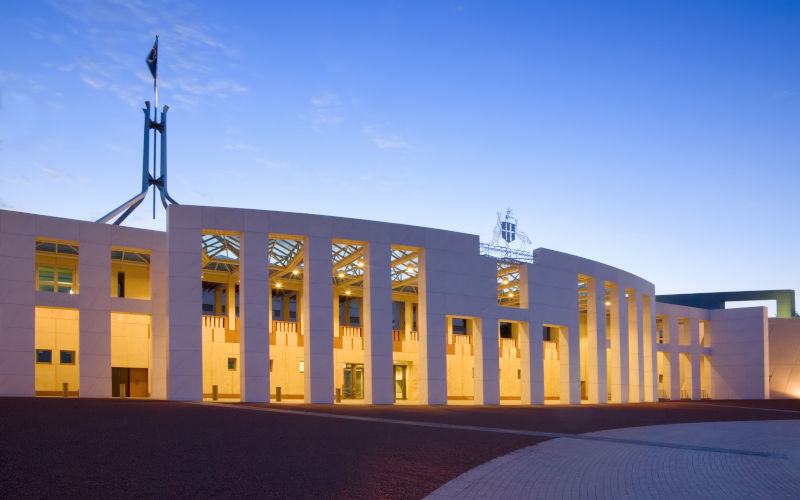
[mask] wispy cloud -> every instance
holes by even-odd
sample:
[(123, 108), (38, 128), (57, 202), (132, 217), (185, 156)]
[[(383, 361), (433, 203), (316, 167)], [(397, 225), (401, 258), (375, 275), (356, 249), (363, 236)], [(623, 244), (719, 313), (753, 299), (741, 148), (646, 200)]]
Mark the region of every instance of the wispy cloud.
[(345, 120), (341, 115), (342, 103), (336, 94), (329, 92), (325, 92), (311, 97), (310, 102), (313, 108), (313, 111), (310, 118), (312, 129), (317, 132), (321, 132), (327, 128), (337, 127)]
[(273, 161), (262, 158), (255, 158), (254, 160), (257, 164), (269, 169), (279, 169), (288, 167), (286, 163)]
[(412, 145), (407, 142), (395, 134), (389, 134), (380, 132), (372, 126), (368, 125), (364, 127), (364, 132), (378, 148), (392, 150), (404, 150), (406, 151), (412, 149)]
[(61, 182), (66, 182), (73, 185), (78, 185), (79, 181), (74, 176), (70, 174), (54, 168), (45, 167), (41, 167), (41, 170), (47, 174), (51, 179), (57, 180)]
[[(233, 95), (247, 92), (248, 88), (222, 72), (225, 68), (217, 62), (223, 60), (230, 61), (238, 57), (237, 50), (223, 41), (224, 27), (193, 21), (197, 7), (187, 2), (160, 5), (155, 10), (150, 3), (139, 0), (110, 0), (104, 3), (87, 0), (65, 0), (52, 3), (52, 7), (65, 18), (54, 34), (37, 25), (32, 31), (56, 44), (67, 35), (73, 38), (79, 38), (87, 56), (80, 56), (70, 61), (56, 61), (48, 64), (64, 72), (75, 72), (82, 81), (99, 92), (108, 92), (135, 107), (148, 97), (153, 80), (144, 67), (143, 58), (153, 39), (142, 34), (142, 26), (148, 32), (161, 34), (159, 78), (159, 87), (169, 91), (168, 98), (191, 108), (196, 108), (207, 98), (224, 100)], [(132, 40), (138, 41), (133, 49)]]

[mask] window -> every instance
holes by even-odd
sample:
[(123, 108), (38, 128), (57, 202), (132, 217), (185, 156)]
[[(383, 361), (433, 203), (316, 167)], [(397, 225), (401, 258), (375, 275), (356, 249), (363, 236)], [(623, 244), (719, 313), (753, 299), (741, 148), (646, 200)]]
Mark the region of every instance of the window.
[(236, 369), (236, 358), (231, 357), (227, 359), (228, 370), (233, 371), (237, 370)]
[(42, 350), (36, 349), (36, 363), (44, 363), (48, 364), (52, 363), (52, 350)]
[(125, 296), (125, 272), (117, 272), (117, 297), (124, 298)]
[(52, 241), (36, 240), (36, 290), (43, 291), (72, 294), (77, 292), (77, 284), (78, 248), (77, 244), (60, 243)]
[(269, 371), (270, 373), (274, 370), (273, 369), (274, 360), (270, 359), (269, 362)]
[(75, 365), (75, 351), (69, 350), (60, 350), (60, 364), (66, 364)]
[(467, 319), (463, 318), (452, 318), (452, 334), (460, 334), (465, 335), (468, 333), (467, 328)]
[(500, 338), (510, 339), (513, 338), (512, 331), (512, 323), (502, 322), (500, 324)]
[(299, 371), (300, 373), (304, 373), (304, 360), (299, 360)]
[(52, 292), (56, 291), (60, 293), (73, 293), (73, 269), (49, 266), (38, 266), (38, 290)]
[(543, 341), (554, 341), (554, 336), (551, 327), (547, 326), (543, 326)]

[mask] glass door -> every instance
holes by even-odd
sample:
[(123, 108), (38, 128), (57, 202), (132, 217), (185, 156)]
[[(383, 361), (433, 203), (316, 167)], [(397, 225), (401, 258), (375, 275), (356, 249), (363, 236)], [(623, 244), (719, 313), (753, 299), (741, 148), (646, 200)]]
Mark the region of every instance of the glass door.
[(406, 378), (407, 366), (403, 365), (394, 365), (395, 395), (395, 400), (403, 400), (407, 399), (406, 386)]

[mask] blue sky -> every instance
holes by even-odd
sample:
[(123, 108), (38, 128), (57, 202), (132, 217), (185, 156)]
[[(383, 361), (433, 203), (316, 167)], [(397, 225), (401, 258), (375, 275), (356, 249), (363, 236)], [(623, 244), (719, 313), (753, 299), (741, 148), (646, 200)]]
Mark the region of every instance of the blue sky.
[[(488, 242), (498, 210), (511, 206), (532, 243), (617, 265), (654, 282), (659, 293), (800, 287), (798, 214), (800, 177), (800, 3), (787, 1), (653, 2), (227, 2), (119, 1), (5, 2), (1, 7), (3, 56), (0, 62), (0, 207), (92, 221), (135, 194), (140, 181), (142, 102), (152, 98), (152, 82), (143, 58), (159, 33), (159, 105), (169, 104), (170, 193), (181, 203), (309, 212), (432, 226), (478, 234)], [(150, 199), (129, 220), (132, 226), (164, 228), (163, 211), (153, 222)]]

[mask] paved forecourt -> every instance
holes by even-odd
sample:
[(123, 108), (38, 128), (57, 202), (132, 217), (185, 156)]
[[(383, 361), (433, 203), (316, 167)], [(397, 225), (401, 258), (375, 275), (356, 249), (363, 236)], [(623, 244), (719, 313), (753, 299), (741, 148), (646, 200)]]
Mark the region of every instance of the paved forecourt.
[(537, 499), (616, 498), (795, 499), (800, 491), (800, 420), (713, 422), (649, 426), (608, 430), (555, 439), (526, 447), (490, 461), (448, 482), (426, 498), (434, 500), (461, 498), (528, 498)]

